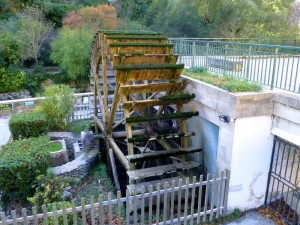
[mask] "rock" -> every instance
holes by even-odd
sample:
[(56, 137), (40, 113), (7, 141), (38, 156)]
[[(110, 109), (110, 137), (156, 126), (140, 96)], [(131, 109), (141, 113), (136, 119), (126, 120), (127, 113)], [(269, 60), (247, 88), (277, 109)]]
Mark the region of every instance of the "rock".
[(70, 199), (72, 195), (72, 193), (66, 190), (63, 190), (63, 195), (68, 199)]

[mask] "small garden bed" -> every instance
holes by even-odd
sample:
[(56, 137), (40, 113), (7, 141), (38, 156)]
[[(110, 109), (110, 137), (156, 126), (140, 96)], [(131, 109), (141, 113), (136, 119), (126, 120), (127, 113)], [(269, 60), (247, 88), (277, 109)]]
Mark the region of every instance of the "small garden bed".
[(62, 149), (62, 145), (61, 142), (51, 142), (50, 145), (50, 152), (56, 152)]
[(184, 70), (184, 75), (188, 76), (192, 78), (197, 79), (206, 83), (213, 85), (230, 92), (261, 92), (262, 90), (262, 85), (245, 80), (237, 78), (231, 77), (233, 76), (227, 75), (222, 76), (220, 75), (214, 74), (208, 71), (206, 67), (190, 67), (192, 68)]

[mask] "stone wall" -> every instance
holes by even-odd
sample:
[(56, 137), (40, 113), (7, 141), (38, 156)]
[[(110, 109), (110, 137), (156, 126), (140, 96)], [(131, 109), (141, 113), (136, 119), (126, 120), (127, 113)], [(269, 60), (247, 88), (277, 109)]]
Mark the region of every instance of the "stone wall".
[(83, 153), (79, 157), (72, 161), (64, 165), (52, 168), (53, 172), (57, 175), (63, 177), (72, 177), (77, 179), (81, 179), (87, 175), (90, 169), (91, 169), (98, 159), (98, 150), (93, 149)]

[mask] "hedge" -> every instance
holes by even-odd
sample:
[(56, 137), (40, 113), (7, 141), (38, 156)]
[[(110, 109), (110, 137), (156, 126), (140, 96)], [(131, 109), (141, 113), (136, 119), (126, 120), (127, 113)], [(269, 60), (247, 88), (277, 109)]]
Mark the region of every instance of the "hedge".
[(33, 195), (34, 190), (33, 190), (35, 178), (42, 174), (46, 174), (50, 159), (49, 142), (49, 137), (45, 136), (41, 136), (37, 138), (32, 138), (14, 141), (6, 145), (1, 147), (0, 162), (0, 191), (5, 199), (24, 199)]
[(13, 115), (10, 120), (9, 123), (10, 130), (12, 134), (14, 139), (16, 140), (20, 138), (23, 139), (23, 138), (36, 137), (46, 133), (48, 129), (46, 115), (42, 112), (38, 112), (32, 111), (34, 112), (30, 112), (18, 114)]

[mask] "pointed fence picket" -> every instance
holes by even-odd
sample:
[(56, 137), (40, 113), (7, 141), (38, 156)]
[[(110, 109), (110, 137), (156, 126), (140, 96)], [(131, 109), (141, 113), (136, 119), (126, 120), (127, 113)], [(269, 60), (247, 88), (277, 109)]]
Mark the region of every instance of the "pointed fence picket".
[(154, 190), (153, 186), (141, 188), (141, 194), (135, 189), (132, 196), (127, 189), (125, 197), (121, 197), (121, 193), (117, 191), (117, 198), (113, 200), (110, 192), (104, 201), (104, 195), (100, 194), (97, 203), (93, 196), (89, 200), (89, 205), (85, 198), (81, 198), (79, 205), (76, 205), (76, 201), (72, 199), (71, 203), (62, 202), (62, 204), (52, 204), (51, 212), (46, 210), (50, 208), (43, 204), (41, 213), (37, 213), (37, 209), (34, 207), (30, 210), (23, 209), (19, 216), (14, 209), (9, 216), (2, 212), (1, 215), (0, 225), (5, 225), (32, 224), (36, 225), (43, 224), (65, 225), (72, 224), (94, 225), (98, 224), (103, 225), (120, 224), (132, 224), (136, 225), (151, 224), (163, 225), (168, 224), (201, 224), (226, 215), (230, 175), (230, 171), (221, 172), (219, 176), (213, 176), (212, 180), (209, 173), (204, 181), (202, 174), (197, 180), (197, 177), (193, 177), (191, 183), (188, 178), (184, 181), (179, 179), (176, 183), (174, 179), (171, 183), (158, 184)]

